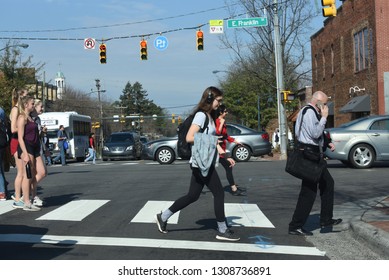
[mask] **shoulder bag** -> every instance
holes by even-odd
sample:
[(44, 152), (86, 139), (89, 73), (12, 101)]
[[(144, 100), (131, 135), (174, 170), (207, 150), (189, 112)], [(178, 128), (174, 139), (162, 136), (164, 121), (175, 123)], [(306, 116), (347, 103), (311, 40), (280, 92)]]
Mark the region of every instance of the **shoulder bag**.
[[(295, 177), (300, 179), (309, 181), (314, 183), (318, 183), (321, 177), (323, 171), (326, 167), (327, 163), (322, 156), (318, 157), (314, 157), (308, 150), (306, 151), (297, 144), (292, 151), (288, 153), (285, 171)], [(301, 130), (302, 122), (305, 113), (303, 110), (302, 114), (303, 114), (300, 122), (300, 126), (299, 133)], [(319, 146), (320, 152), (322, 155), (322, 148), (323, 147)]]

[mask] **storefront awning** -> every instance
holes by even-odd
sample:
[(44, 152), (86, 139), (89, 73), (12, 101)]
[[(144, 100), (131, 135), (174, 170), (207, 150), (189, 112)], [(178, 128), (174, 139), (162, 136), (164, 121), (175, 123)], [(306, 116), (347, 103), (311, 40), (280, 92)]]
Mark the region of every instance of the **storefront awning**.
[(365, 95), (361, 96), (358, 96), (353, 98), (344, 106), (340, 109), (341, 114), (342, 113), (361, 112), (370, 112), (370, 95)]

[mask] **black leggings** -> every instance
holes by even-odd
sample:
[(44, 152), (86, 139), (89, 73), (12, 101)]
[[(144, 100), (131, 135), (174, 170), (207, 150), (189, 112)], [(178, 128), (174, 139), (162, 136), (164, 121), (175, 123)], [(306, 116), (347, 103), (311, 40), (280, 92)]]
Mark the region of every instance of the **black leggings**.
[(225, 158), (220, 157), (219, 160), (219, 161), (222, 165), (224, 168), (226, 172), (226, 176), (230, 186), (231, 186), (235, 185), (234, 178), (232, 172), (232, 170), (231, 163)]
[(213, 195), (214, 199), (214, 210), (217, 222), (225, 222), (224, 201), (224, 190), (221, 183), (220, 179), (213, 164), (210, 169), (207, 177), (203, 177), (199, 169), (197, 168), (192, 168), (192, 174), (188, 193), (184, 196), (176, 200), (173, 205), (168, 209), (174, 213), (179, 211), (195, 201), (197, 201), (205, 185), (210, 189)]

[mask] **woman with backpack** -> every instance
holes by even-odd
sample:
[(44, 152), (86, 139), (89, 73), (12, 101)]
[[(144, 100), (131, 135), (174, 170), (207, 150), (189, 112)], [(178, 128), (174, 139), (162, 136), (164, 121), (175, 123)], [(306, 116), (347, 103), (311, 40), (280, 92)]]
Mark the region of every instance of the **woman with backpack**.
[[(216, 218), (218, 232), (216, 236), (217, 240), (232, 241), (236, 241), (241, 240), (227, 227), (224, 209), (224, 190), (219, 177), (215, 168), (215, 164), (219, 157), (219, 154), (224, 152), (220, 146), (218, 138), (216, 134), (215, 120), (216, 116), (215, 111), (222, 103), (223, 95), (222, 91), (215, 87), (208, 87), (203, 93), (200, 101), (193, 112), (194, 116), (192, 123), (186, 136), (186, 142), (192, 144), (192, 155), (189, 162), (191, 167), (192, 173), (188, 193), (175, 201), (168, 209), (156, 215), (156, 221), (158, 229), (161, 233), (167, 233), (166, 227), (168, 219), (175, 213), (183, 209), (192, 203), (197, 201), (205, 185), (210, 189), (214, 198), (214, 210)], [(203, 126), (208, 118), (209, 122), (206, 128)], [(231, 165), (235, 162), (230, 159)], [(199, 133), (201, 129), (204, 133)]]

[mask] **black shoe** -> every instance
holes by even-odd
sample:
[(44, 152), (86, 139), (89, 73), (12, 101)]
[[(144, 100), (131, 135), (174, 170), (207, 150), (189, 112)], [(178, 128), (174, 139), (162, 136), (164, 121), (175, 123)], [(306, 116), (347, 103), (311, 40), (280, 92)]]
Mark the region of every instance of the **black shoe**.
[(239, 196), (246, 195), (246, 193), (238, 188), (237, 189), (236, 191), (232, 191), (231, 189), (231, 194), (234, 196)]
[(313, 234), (313, 233), (302, 228), (297, 228), (299, 229), (289, 230), (288, 234), (289, 233), (290, 235), (307, 236), (312, 236)]
[(167, 221), (163, 222), (161, 215), (162, 215), (162, 212), (158, 214), (156, 214), (156, 221), (158, 228), (161, 233), (167, 233), (166, 226), (167, 228)]
[(342, 219), (332, 219), (326, 222), (321, 222), (320, 224), (321, 228), (328, 227), (340, 224), (342, 221)]
[(236, 184), (237, 189), (241, 190), (242, 191), (246, 191), (247, 189), (243, 187), (241, 187), (237, 185)]
[(227, 229), (224, 233), (220, 233), (220, 232), (216, 235), (216, 239), (226, 241), (238, 241), (241, 239), (235, 235), (233, 231), (228, 228)]

